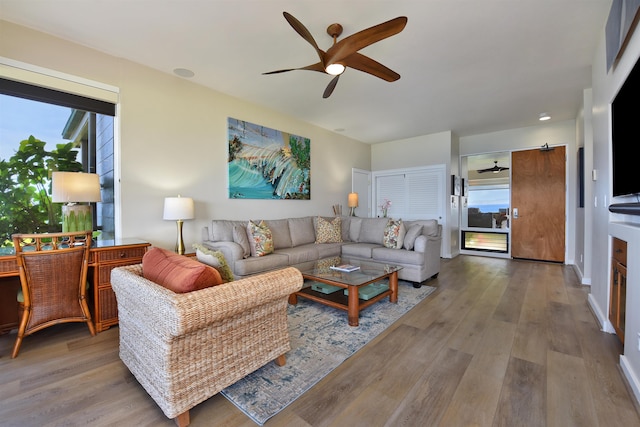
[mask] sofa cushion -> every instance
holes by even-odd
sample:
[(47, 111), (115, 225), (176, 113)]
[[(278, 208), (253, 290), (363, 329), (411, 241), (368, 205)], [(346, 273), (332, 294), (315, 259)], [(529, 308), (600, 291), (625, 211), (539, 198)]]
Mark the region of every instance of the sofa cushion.
[(323, 246), (312, 243), (309, 244), (302, 245), (294, 247), (278, 249), (274, 252), (278, 254), (288, 255), (288, 264), (291, 265), (298, 264), (304, 262), (317, 260), (319, 257), (319, 253), (316, 246)]
[(412, 251), (399, 250), (385, 247), (380, 247), (372, 249), (372, 258), (377, 262), (399, 265), (417, 265), (421, 266), (425, 264), (425, 258), (423, 253)]
[(373, 249), (381, 247), (383, 246), (379, 244), (367, 243), (357, 243), (355, 244), (346, 244), (342, 246), (342, 256), (346, 258), (352, 257), (363, 258), (371, 258)]
[(316, 230), (316, 238), (315, 243), (338, 243), (342, 242), (342, 237), (341, 218), (339, 217), (334, 217), (330, 222), (321, 217), (317, 217)]
[(213, 220), (211, 230), (211, 241), (233, 241), (233, 231), (234, 225), (238, 225), (238, 221), (226, 220)]
[(271, 231), (267, 225), (262, 220), (258, 225), (252, 221), (249, 221), (247, 227), (247, 232), (250, 237), (249, 241), (251, 249), (251, 257), (260, 257), (272, 253), (274, 250), (273, 240)]
[(383, 245), (388, 248), (398, 249), (402, 248), (404, 238), (406, 231), (404, 223), (400, 220), (389, 219), (386, 226), (384, 230), (383, 239)]
[(250, 245), (246, 227), (239, 225), (234, 225), (233, 230), (233, 241), (238, 244), (242, 247), (243, 253), (242, 257), (246, 258), (251, 255), (251, 247)]
[(292, 247), (292, 242), (288, 219), (280, 219), (278, 220), (264, 220), (264, 222), (270, 230), (272, 234), (273, 243), (274, 249), (287, 248)]
[(213, 267), (206, 265), (188, 257), (161, 248), (155, 247), (145, 253), (142, 259), (143, 276), (147, 279), (172, 291), (178, 293), (184, 293), (206, 288), (223, 283), (220, 273)]
[(383, 241), (384, 230), (387, 224), (388, 218), (363, 218), (359, 236), (357, 241), (365, 243), (374, 243), (382, 245)]
[(358, 242), (359, 237), (362, 224), (362, 218), (356, 217), (350, 217), (349, 222), (349, 230), (348, 234), (349, 236), (348, 241), (357, 242)]
[(292, 246), (295, 247), (306, 244), (315, 243), (315, 231), (313, 221), (313, 217), (309, 216), (307, 217), (295, 218), (291, 218), (288, 220)]
[(321, 259), (329, 257), (338, 257), (341, 255), (341, 251), (342, 243), (325, 243), (323, 244), (317, 244), (316, 247), (317, 247), (318, 259)]
[(341, 219), (341, 237), (343, 242), (345, 242), (352, 241), (350, 236), (351, 222), (352, 219), (357, 219), (356, 217), (344, 216), (342, 216)]
[(223, 282), (230, 282), (234, 280), (233, 272), (231, 270), (222, 252), (218, 250), (214, 250), (199, 244), (194, 244), (193, 247), (196, 251), (196, 258), (200, 262), (214, 267), (221, 275)]
[(412, 224), (407, 231), (404, 237), (403, 247), (408, 250), (413, 250), (415, 240), (422, 232), (423, 226), (420, 224)]
[(288, 266), (288, 256), (284, 254), (273, 253), (269, 255), (261, 257), (251, 257), (244, 259), (235, 261), (234, 266), (234, 273), (238, 276), (245, 276), (252, 275)]

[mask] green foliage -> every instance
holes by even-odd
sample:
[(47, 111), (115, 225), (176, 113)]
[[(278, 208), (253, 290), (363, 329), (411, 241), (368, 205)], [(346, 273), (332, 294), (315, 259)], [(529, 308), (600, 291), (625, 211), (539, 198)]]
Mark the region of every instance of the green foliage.
[(78, 151), (72, 142), (64, 144), (58, 144), (54, 150), (48, 152), (45, 147), (46, 142), (40, 140), (31, 135), (28, 139), (21, 141), (15, 154), (7, 160), (0, 158), (0, 246), (11, 246), (11, 235), (15, 233), (32, 233), (60, 231), (61, 208), (59, 204), (54, 205), (51, 201), (51, 173), (55, 171), (82, 171), (82, 164), (77, 161)]
[(237, 135), (236, 137), (235, 134), (233, 138), (229, 143), (228, 163), (236, 159), (238, 153), (242, 150), (243, 146), (242, 142), (240, 140)]
[(292, 155), (299, 169), (310, 169), (310, 141), (307, 137), (300, 141), (293, 136), (290, 136), (289, 143)]

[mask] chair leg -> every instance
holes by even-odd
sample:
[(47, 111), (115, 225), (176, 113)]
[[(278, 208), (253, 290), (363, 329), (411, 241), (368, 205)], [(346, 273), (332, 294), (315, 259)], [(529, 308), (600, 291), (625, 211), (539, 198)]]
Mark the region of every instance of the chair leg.
[(31, 307), (23, 307), (21, 303), (22, 313), (21, 320), (13, 350), (11, 358), (15, 358), (18, 355), (25, 332), (31, 310)]
[(282, 354), (275, 359), (275, 362), (277, 366), (284, 366), (286, 363), (286, 355), (284, 354)]
[(188, 409), (187, 411), (183, 413), (178, 415), (174, 420), (175, 422), (178, 427), (185, 427), (189, 425), (190, 423), (190, 417)]
[(95, 336), (96, 334), (95, 326), (92, 320), (91, 316), (86, 299), (82, 298), (80, 302), (81, 308), (84, 315), (87, 320), (87, 324), (89, 329), (92, 336)]

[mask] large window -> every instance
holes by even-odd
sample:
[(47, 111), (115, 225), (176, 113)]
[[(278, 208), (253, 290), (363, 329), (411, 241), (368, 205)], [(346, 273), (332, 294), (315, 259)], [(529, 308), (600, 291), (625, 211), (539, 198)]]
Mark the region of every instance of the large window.
[(114, 126), (115, 104), (7, 79), (0, 79), (0, 190), (0, 246), (9, 247), (11, 234), (18, 232), (51, 232), (60, 230), (60, 205), (51, 203), (51, 172), (56, 171), (82, 171), (96, 173), (100, 176), (102, 201), (94, 207), (94, 223), (97, 229), (95, 234), (98, 239), (112, 240), (115, 236), (114, 199)]

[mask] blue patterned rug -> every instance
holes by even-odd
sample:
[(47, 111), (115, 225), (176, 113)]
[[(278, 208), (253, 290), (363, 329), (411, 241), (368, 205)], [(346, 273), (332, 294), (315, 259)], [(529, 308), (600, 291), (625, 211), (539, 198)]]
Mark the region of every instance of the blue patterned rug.
[(289, 329), (292, 349), (287, 354), (286, 366), (279, 367), (274, 363), (270, 363), (220, 392), (230, 401), (259, 425), (263, 425), (266, 421), (290, 404), (358, 350), (382, 332), (413, 307), (437, 289), (426, 285), (416, 290), (409, 282), (400, 281), (398, 304), (393, 304), (386, 298), (360, 312), (359, 327), (349, 327), (346, 312), (300, 298), (295, 306), (289, 305), (288, 310)]

